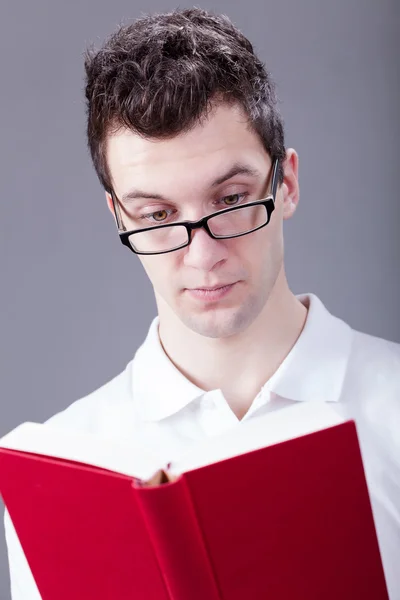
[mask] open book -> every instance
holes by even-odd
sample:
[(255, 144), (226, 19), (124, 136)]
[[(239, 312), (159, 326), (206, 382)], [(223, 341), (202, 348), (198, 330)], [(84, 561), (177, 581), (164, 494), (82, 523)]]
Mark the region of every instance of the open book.
[(0, 439), (0, 490), (44, 600), (117, 599), (154, 600), (224, 600), (263, 599), (352, 600), (359, 598), (388, 599), (354, 421), (345, 422), (325, 403), (303, 403), (244, 422), (231, 431), (195, 444), (177, 463), (146, 450), (134, 441), (123, 445), (91, 435), (77, 434), (47, 425), (25, 423)]
[(171, 463), (167, 455), (163, 460), (155, 450), (144, 449), (134, 440), (123, 444), (93, 435), (71, 432), (67, 430), (30, 422), (24, 423), (0, 439), (0, 447), (55, 457), (87, 464), (124, 474), (146, 482), (153, 482), (162, 471), (167, 472), (171, 478), (186, 471), (191, 470), (260, 448), (304, 435), (342, 423), (343, 419), (326, 404), (309, 402), (270, 413), (264, 416), (239, 423), (237, 427), (230, 431), (194, 444), (178, 462)]

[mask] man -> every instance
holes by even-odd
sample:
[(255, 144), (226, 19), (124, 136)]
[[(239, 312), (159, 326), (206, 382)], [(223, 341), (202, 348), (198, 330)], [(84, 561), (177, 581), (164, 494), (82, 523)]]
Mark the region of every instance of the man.
[[(344, 417), (356, 419), (387, 581), (392, 599), (400, 598), (399, 556), (400, 552), (400, 443), (398, 431), (400, 411), (400, 346), (355, 331), (329, 313), (315, 295), (293, 296), (285, 277), (282, 224), (295, 213), (299, 199), (298, 157), (294, 149), (285, 149), (282, 121), (277, 109), (273, 84), (247, 39), (225, 18), (196, 9), (143, 18), (113, 34), (100, 51), (88, 53), (86, 60), (88, 121), (88, 141), (95, 169), (105, 190), (107, 204), (116, 221), (121, 241), (138, 256), (153, 285), (158, 311), (147, 338), (122, 374), (50, 420), (52, 425), (120, 438), (137, 438), (164, 450), (166, 456), (178, 458), (192, 442), (237, 426), (247, 419), (303, 401), (330, 402)], [(5, 516), (13, 600), (32, 600), (40, 597), (9, 519)]]

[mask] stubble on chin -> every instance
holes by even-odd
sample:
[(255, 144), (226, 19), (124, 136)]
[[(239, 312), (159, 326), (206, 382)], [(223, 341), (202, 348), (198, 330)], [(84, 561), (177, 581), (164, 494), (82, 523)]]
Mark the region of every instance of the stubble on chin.
[(237, 306), (226, 308), (221, 307), (209, 308), (203, 311), (194, 312), (189, 310), (182, 311), (179, 316), (184, 325), (196, 334), (213, 339), (222, 338), (227, 338), (239, 334), (248, 328), (255, 320), (262, 310), (264, 303), (264, 298), (260, 298), (254, 295), (247, 297), (246, 302), (242, 302)]

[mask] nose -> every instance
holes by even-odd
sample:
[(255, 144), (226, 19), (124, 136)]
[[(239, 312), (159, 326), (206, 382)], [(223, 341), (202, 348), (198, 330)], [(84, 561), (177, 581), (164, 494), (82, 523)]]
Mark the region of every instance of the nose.
[(228, 256), (228, 252), (226, 242), (228, 240), (218, 240), (211, 238), (207, 232), (202, 227), (201, 229), (197, 229), (192, 232), (192, 240), (188, 247), (185, 249), (184, 262), (185, 266), (194, 268), (205, 271), (211, 271), (220, 263), (226, 260)]

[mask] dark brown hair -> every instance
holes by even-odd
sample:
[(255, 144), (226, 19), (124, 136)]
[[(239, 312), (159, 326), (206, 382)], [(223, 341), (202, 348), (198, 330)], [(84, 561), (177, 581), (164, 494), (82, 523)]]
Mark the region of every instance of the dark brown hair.
[(108, 192), (112, 186), (106, 160), (106, 136), (124, 126), (147, 138), (167, 138), (189, 130), (204, 119), (215, 101), (236, 103), (243, 108), (254, 131), (259, 134), (265, 148), (272, 158), (280, 161), (280, 181), (282, 181), (282, 162), (285, 157), (283, 123), (276, 105), (275, 89), (268, 72), (255, 54), (251, 44), (226, 16), (216, 15), (197, 8), (193, 8), (142, 17), (129, 25), (122, 26), (108, 38), (100, 50), (88, 50), (85, 57), (88, 143), (94, 166), (101, 183)]

